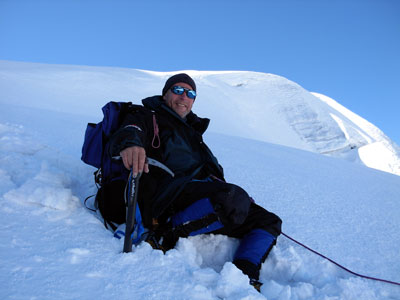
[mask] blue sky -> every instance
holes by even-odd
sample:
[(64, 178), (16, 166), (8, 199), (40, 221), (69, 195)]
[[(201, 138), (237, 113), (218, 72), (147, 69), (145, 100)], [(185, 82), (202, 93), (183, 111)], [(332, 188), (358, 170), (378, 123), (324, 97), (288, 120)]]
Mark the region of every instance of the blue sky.
[(308, 90), (325, 94), (376, 125), (400, 146), (400, 123), (398, 116), (400, 109), (400, 1), (396, 0), (187, 0), (35, 0), (0, 0), (0, 59), (43, 63), (125, 67), (159, 71), (169, 71), (186, 69), (205, 70), (244, 70), (278, 74), (296, 82)]

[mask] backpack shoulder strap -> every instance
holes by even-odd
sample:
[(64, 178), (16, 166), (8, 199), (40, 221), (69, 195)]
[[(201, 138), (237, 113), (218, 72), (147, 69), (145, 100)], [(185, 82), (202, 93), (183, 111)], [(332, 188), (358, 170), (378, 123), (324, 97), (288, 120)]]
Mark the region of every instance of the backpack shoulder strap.
[(126, 106), (121, 108), (120, 118), (121, 122), (125, 117), (127, 113), (141, 112), (146, 115), (150, 118), (151, 116), (152, 120), (153, 130), (153, 135), (152, 142), (151, 144), (152, 148), (157, 149), (159, 148), (161, 143), (160, 140), (159, 133), (159, 129), (156, 116), (155, 111), (148, 108), (144, 106), (140, 105), (133, 104), (129, 102)]

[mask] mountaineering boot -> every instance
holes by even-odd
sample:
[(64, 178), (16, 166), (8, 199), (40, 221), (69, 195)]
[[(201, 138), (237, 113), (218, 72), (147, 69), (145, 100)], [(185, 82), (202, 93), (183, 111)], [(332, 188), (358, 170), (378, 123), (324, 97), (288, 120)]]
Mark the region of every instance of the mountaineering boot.
[(259, 292), (260, 292), (262, 284), (262, 283), (255, 279), (250, 279), (250, 284)]
[(162, 239), (158, 232), (154, 231), (149, 231), (145, 240), (145, 242), (149, 243), (153, 249), (157, 250), (161, 250), (165, 253), (166, 252), (165, 248), (161, 245), (161, 241)]

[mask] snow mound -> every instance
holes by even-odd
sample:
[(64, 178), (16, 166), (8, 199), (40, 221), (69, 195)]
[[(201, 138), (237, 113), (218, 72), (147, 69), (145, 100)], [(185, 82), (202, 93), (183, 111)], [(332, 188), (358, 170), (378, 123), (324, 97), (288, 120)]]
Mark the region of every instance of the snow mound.
[(25, 205), (37, 205), (53, 209), (64, 210), (68, 210), (75, 208), (79, 205), (79, 201), (77, 197), (72, 195), (72, 190), (67, 186), (71, 185), (71, 181), (63, 172), (52, 166), (52, 162), (42, 159), (52, 155), (47, 147), (37, 142), (30, 136), (26, 134), (24, 128), (20, 126), (5, 124), (0, 124), (0, 151), (1, 155), (0, 164), (0, 177), (1, 181), (0, 188), (1, 195), (6, 199)]
[(61, 210), (69, 210), (76, 207), (80, 203), (77, 197), (72, 195), (72, 190), (65, 187), (71, 182), (63, 174), (59, 173), (55, 173), (49, 170), (47, 165), (44, 164), (37, 175), (32, 178), (30, 178), (20, 187), (16, 189), (13, 189), (4, 194), (4, 199), (14, 201), (24, 205), (29, 204), (39, 205), (44, 207)]

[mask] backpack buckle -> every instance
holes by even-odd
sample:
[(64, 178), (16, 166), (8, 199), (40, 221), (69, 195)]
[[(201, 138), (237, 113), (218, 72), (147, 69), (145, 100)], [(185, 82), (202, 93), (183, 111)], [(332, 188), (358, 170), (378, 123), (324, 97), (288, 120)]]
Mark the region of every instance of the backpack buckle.
[(102, 175), (101, 168), (100, 168), (94, 172), (94, 174), (95, 182), (98, 188), (102, 185)]

